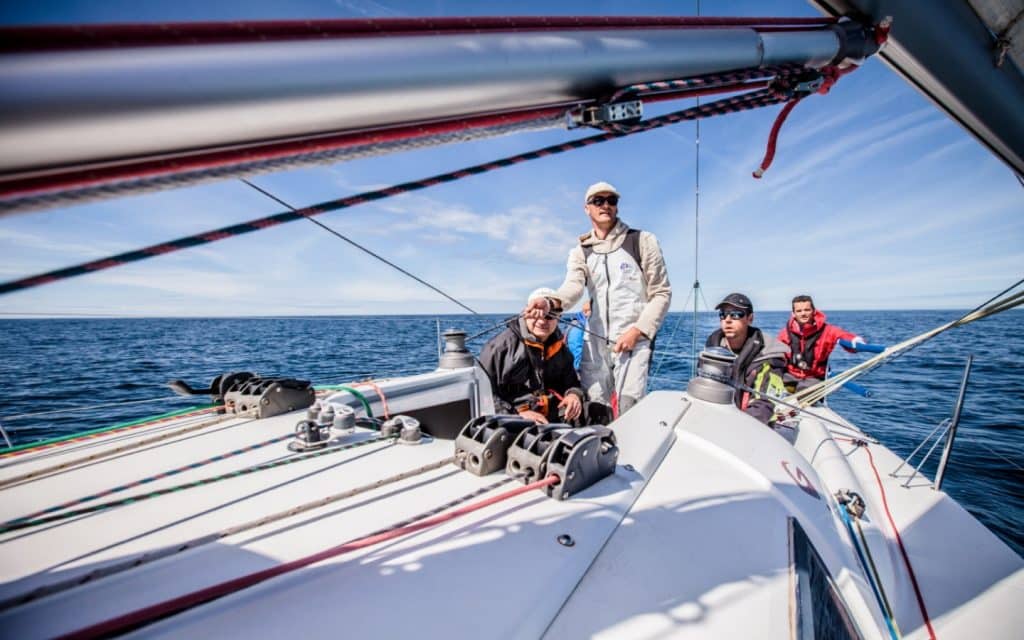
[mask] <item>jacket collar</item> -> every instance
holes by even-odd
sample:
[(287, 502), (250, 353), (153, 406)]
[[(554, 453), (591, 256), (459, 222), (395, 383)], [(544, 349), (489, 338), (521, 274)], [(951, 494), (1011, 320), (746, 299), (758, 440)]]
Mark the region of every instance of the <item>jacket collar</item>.
[(613, 250), (622, 244), (629, 228), (620, 218), (604, 240), (597, 238), (596, 233), (593, 229), (579, 237), (580, 244), (584, 246), (592, 246), (606, 243), (606, 246)]
[(792, 315), (789, 322), (789, 327), (792, 332), (798, 335), (803, 336), (811, 335), (818, 331), (826, 325), (826, 317), (824, 313), (816, 309), (810, 322), (806, 325), (801, 326)]

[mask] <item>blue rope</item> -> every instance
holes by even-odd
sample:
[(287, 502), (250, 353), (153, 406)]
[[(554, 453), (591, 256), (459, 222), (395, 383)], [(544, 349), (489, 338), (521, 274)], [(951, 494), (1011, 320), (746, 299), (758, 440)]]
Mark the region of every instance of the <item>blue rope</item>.
[(856, 536), (854, 532), (845, 506), (839, 503), (839, 509), (840, 515), (849, 533), (859, 560), (866, 573), (871, 588), (884, 618), (892, 640), (900, 640), (900, 636), (895, 627), (895, 624), (891, 617), (879, 591), (879, 587), (875, 583), (876, 578), (870, 569), (861, 549)]

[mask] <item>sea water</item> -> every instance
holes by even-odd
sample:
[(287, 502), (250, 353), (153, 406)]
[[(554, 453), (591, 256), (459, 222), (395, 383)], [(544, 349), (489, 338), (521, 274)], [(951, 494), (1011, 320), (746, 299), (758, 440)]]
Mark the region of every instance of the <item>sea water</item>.
[[(169, 380), (180, 378), (197, 387), (206, 387), (215, 375), (230, 371), (253, 371), (261, 375), (299, 377), (323, 384), (422, 372), (436, 367), (438, 355), (437, 331), (456, 326), (475, 336), (468, 344), (475, 353), (501, 327), (501, 315), (461, 316), (308, 317), (215, 319), (49, 319), (0, 321), (0, 421), (16, 445), (100, 427), (202, 403), (204, 398), (175, 398), (165, 386)], [(841, 389), (828, 398), (831, 407), (905, 458), (938, 423), (952, 414), (966, 359), (972, 353), (974, 360), (959, 429), (943, 488), (1020, 554), (1024, 552), (1024, 342), (1020, 328), (1024, 314), (1014, 310), (945, 333), (858, 379), (873, 395), (867, 399)], [(877, 344), (894, 344), (962, 316), (962, 311), (836, 311), (828, 320)], [(692, 365), (693, 315), (672, 312), (659, 333), (651, 369), (651, 389), (684, 389)], [(786, 323), (788, 312), (758, 312), (754, 323), (773, 335)], [(872, 354), (848, 354), (837, 348), (830, 362), (833, 371), (845, 370)], [(716, 314), (700, 313), (697, 321), (698, 349), (718, 323)], [(941, 446), (922, 471), (933, 476)], [(93, 408), (59, 413), (47, 412), (81, 405)]]

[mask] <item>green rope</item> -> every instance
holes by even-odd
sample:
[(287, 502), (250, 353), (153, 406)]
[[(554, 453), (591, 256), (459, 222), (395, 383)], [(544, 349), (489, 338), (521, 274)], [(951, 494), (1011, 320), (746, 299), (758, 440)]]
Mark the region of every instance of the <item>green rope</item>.
[(314, 388), (320, 390), (338, 390), (345, 391), (351, 394), (361, 402), (368, 417), (372, 418), (373, 414), (369, 403), (366, 397), (359, 391), (351, 387), (343, 385), (329, 385), (319, 386), (319, 385)]
[(68, 519), (76, 516), (83, 515), (144, 501), (165, 495), (171, 494), (262, 471), (272, 469), (306, 460), (353, 449), (384, 441), (398, 440), (396, 436), (380, 436), (345, 445), (330, 447), (241, 469), (180, 484), (146, 493), (132, 495), (119, 499), (29, 520), (13, 520), (0, 525), (0, 534)]
[(114, 425), (52, 438), (16, 446), (0, 451), (0, 455), (61, 442), (90, 435), (97, 434), (141, 424), (152, 421), (176, 416), (191, 412), (215, 407), (220, 405), (212, 404), (200, 405), (156, 415)]

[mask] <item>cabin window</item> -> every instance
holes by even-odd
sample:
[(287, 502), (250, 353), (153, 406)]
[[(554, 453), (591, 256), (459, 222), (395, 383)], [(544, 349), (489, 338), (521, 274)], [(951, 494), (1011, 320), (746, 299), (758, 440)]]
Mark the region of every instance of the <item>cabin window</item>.
[(857, 640), (861, 639), (826, 567), (798, 522), (790, 518), (790, 541), (794, 608), (794, 637), (800, 640)]

